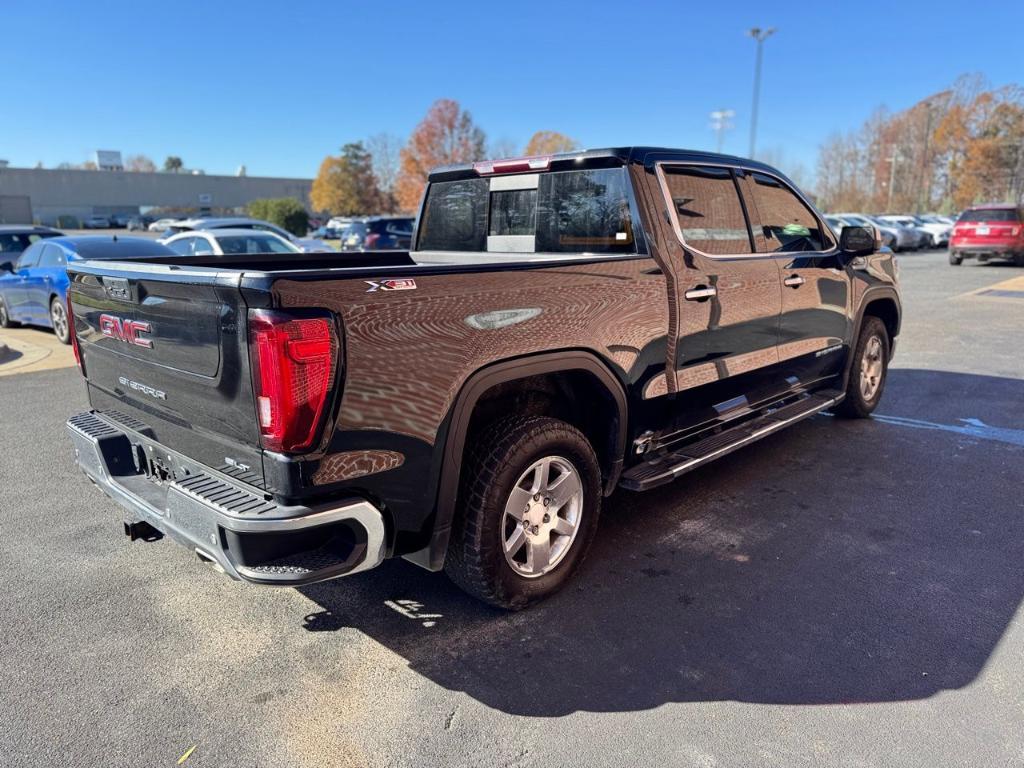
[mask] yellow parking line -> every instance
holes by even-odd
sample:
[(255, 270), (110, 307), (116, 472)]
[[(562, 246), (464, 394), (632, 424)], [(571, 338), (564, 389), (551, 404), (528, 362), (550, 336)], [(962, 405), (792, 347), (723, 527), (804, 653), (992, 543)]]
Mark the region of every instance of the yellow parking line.
[(71, 367), (75, 365), (73, 352), (69, 346), (61, 344), (51, 333), (34, 329), (0, 329), (0, 346), (5, 346), (8, 351), (6, 355), (0, 356), (0, 377), (5, 376)]
[[(1006, 292), (1019, 293), (1024, 293), (1024, 276), (1019, 276), (990, 285), (979, 288), (959, 295), (953, 298), (976, 297), (998, 300), (1011, 300), (1020, 301), (1019, 297), (1000, 296), (999, 293)], [(988, 292), (999, 292), (989, 296)]]

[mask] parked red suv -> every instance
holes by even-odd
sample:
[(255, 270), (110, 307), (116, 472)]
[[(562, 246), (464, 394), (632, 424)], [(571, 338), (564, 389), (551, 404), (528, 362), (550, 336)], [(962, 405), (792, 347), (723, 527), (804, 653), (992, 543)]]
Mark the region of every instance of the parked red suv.
[(961, 214), (953, 230), (949, 247), (949, 260), (951, 265), (960, 265), (965, 258), (976, 258), (981, 263), (993, 258), (1001, 258), (1013, 260), (1024, 267), (1024, 209), (1012, 204), (987, 204), (969, 208)]

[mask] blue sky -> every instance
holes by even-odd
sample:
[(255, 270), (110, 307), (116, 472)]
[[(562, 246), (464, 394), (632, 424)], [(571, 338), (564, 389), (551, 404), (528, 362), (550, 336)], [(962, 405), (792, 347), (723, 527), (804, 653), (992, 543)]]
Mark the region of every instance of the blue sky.
[(0, 157), (17, 166), (85, 161), (97, 147), (150, 155), (158, 164), (170, 153), (209, 173), (232, 173), (242, 163), (251, 175), (314, 176), (321, 159), (344, 143), (384, 131), (405, 138), (437, 97), (454, 98), (467, 108), (492, 141), (503, 140), (522, 146), (537, 129), (562, 130), (588, 147), (648, 144), (714, 149), (708, 113), (722, 107), (737, 112), (723, 150), (747, 154), (755, 43), (743, 34), (751, 25), (779, 28), (766, 44), (758, 146), (789, 172), (799, 165), (812, 172), (819, 143), (832, 132), (858, 127), (875, 107), (904, 108), (968, 72), (979, 72), (995, 85), (1024, 81), (1020, 55), (1024, 2), (971, 6), (962, 2), (773, 4), (761, 2), (480, 2), (280, 2), (217, 0), (153, 3), (3, 0), (4, 115), (0, 123)]

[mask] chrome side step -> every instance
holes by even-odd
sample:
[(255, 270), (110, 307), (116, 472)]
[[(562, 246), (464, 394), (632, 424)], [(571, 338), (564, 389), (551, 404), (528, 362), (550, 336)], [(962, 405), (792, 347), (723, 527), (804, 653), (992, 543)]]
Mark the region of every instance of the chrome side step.
[(806, 396), (794, 402), (777, 409), (769, 409), (751, 420), (679, 448), (652, 461), (641, 463), (625, 471), (618, 484), (628, 490), (643, 491), (668, 483), (677, 477), (780, 430), (789, 425), (814, 415), (840, 402), (845, 394), (836, 390), (828, 390)]

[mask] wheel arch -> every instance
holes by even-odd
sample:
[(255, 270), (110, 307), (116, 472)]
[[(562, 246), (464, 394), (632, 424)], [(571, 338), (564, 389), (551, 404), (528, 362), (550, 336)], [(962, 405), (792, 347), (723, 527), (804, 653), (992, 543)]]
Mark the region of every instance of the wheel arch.
[[(899, 296), (895, 288), (891, 286), (882, 286), (869, 289), (864, 295), (861, 301), (853, 328), (854, 330), (850, 344), (851, 353), (847, 357), (842, 380), (844, 390), (848, 382), (853, 363), (853, 352), (863, 326), (864, 318), (870, 316), (880, 318), (885, 325), (890, 335), (890, 343), (893, 347), (901, 326), (902, 313)], [(892, 353), (890, 348), (890, 357)]]
[(628, 408), (626, 391), (621, 381), (598, 355), (588, 350), (571, 349), (543, 353), (497, 362), (480, 369), (466, 379), (446, 417), (447, 429), (437, 448), (441, 461), (436, 497), (434, 521), (430, 543), (423, 549), (403, 556), (407, 559), (430, 570), (439, 570), (443, 567), (457, 504), (463, 462), (474, 414), (486, 395), (497, 387), (551, 375), (585, 375), (607, 395), (614, 420), (607, 446), (594, 446), (602, 465), (604, 491), (606, 495), (615, 487), (624, 461), (628, 423)]

